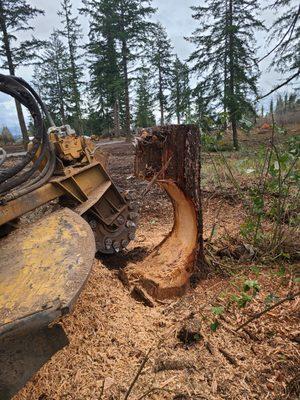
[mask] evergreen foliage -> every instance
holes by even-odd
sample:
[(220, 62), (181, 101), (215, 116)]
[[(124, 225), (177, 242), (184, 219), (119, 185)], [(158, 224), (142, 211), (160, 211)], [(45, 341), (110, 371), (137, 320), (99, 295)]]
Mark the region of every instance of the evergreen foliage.
[(0, 143), (5, 145), (16, 142), (15, 141), (14, 138), (12, 134), (8, 128), (9, 127), (4, 126), (0, 135)]
[(33, 83), (37, 91), (47, 106), (54, 120), (57, 125), (71, 124), (71, 117), (73, 110), (72, 104), (73, 96), (72, 86), (70, 84), (68, 62), (68, 53), (66, 48), (61, 39), (58, 31), (54, 31), (52, 34), (48, 43), (40, 57), (42, 58), (34, 70)]
[(152, 52), (150, 57), (150, 61), (154, 68), (154, 83), (157, 99), (159, 104), (160, 116), (160, 125), (164, 125), (165, 121), (165, 114), (167, 110), (167, 104), (170, 86), (171, 75), (172, 71), (172, 48), (171, 43), (168, 37), (165, 28), (161, 24), (157, 24), (154, 31), (153, 35), (152, 44)]
[(77, 17), (73, 16), (72, 4), (71, 0), (62, 0), (61, 5), (61, 10), (57, 13), (62, 19), (61, 21), (64, 29), (60, 30), (61, 36), (65, 38), (67, 42), (68, 50), (67, 70), (69, 77), (69, 87), (71, 88), (70, 107), (74, 123), (74, 127), (79, 133), (83, 133), (82, 119), (81, 100), (80, 87), (82, 83), (81, 79), (83, 78), (82, 66), (79, 62), (79, 58), (80, 58), (78, 41), (81, 37), (81, 29), (80, 25), (77, 21)]
[(291, 73), (299, 72), (300, 76), (300, 4), (291, 0), (276, 0), (273, 5), (274, 8), (277, 12), (282, 9), (283, 13), (278, 17), (273, 25), (272, 34), (270, 39), (276, 37), (279, 41), (274, 49), (274, 56), (272, 66), (276, 67), (278, 71), (286, 73), (288, 71)]
[(102, 122), (99, 127), (100, 131), (105, 130), (109, 133), (115, 128), (118, 130), (120, 126), (114, 127), (114, 108), (119, 101), (119, 111), (122, 116), (121, 120), (124, 124), (124, 85), (121, 73), (120, 56), (120, 51), (117, 46), (116, 28), (115, 3), (113, 0), (101, 1), (103, 0), (88, 0), (84, 2), (84, 7), (80, 11), (89, 16), (90, 24), (88, 54), (88, 61), (90, 73), (90, 78), (91, 100), (94, 104), (93, 111), (94, 115), (93, 119), (94, 121), (97, 111), (101, 117)]
[[(126, 135), (130, 135), (131, 123), (131, 101), (130, 84), (132, 79), (132, 75), (131, 71), (135, 70), (136, 63), (141, 55), (141, 51), (147, 42), (147, 32), (152, 25), (148, 18), (156, 11), (151, 6), (151, 0), (84, 0), (82, 11), (90, 18), (90, 43), (89, 48), (92, 83), (92, 89), (97, 101), (99, 109), (107, 121), (108, 126), (111, 126), (113, 116), (116, 115), (116, 108), (120, 107), (121, 115), (123, 110), (123, 129)], [(119, 124), (114, 121), (113, 125), (116, 127)]]
[(137, 82), (136, 105), (135, 126), (139, 128), (146, 127), (150, 127), (156, 124), (154, 113), (154, 99), (152, 87), (151, 82), (149, 76), (149, 70), (143, 66), (140, 72)]
[(258, 1), (238, 0), (210, 0), (203, 6), (191, 7), (194, 13), (192, 17), (199, 22), (199, 27), (189, 39), (196, 47), (189, 60), (193, 64), (192, 71), (196, 74), (198, 81), (195, 91), (196, 96), (202, 98), (205, 104), (211, 104), (224, 110), (228, 114), (232, 127), (234, 148), (238, 148), (237, 124), (244, 114), (249, 112), (256, 113), (252, 103), (257, 93), (257, 86), (258, 72), (254, 33), (258, 29), (264, 29), (263, 24), (257, 16), (259, 9)]
[(170, 87), (169, 107), (169, 111), (170, 115), (175, 115), (178, 124), (183, 123), (189, 122), (191, 115), (191, 91), (189, 79), (189, 69), (186, 63), (181, 62), (177, 55), (173, 64), (171, 72)]

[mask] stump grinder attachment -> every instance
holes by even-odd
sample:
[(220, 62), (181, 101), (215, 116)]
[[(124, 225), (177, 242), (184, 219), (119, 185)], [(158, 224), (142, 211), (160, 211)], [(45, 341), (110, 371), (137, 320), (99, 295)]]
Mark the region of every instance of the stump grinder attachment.
[[(110, 254), (121, 251), (134, 238), (138, 216), (136, 206), (128, 194), (122, 195), (113, 183), (102, 164), (96, 160), (92, 143), (89, 139), (78, 135), (68, 126), (56, 127), (42, 101), (32, 88), (22, 79), (0, 74), (0, 91), (11, 95), (30, 111), (34, 125), (34, 137), (25, 156), (13, 166), (5, 157), (5, 151), (0, 151), (0, 353), (0, 400), (10, 399), (26, 382), (50, 357), (67, 344), (68, 340), (61, 326), (54, 324), (56, 320), (70, 312), (89, 275), (96, 251)], [(59, 209), (33, 223), (32, 213), (26, 220), (26, 224), (18, 223), (21, 216), (37, 209), (39, 214), (44, 214), (42, 206), (56, 199), (55, 207)], [(51, 128), (46, 130), (42, 113), (48, 117)]]

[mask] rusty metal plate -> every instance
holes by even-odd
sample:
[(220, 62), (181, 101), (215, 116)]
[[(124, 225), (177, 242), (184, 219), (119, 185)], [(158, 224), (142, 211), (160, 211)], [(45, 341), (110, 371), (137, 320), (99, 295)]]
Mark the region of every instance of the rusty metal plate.
[(77, 214), (66, 208), (50, 215), (26, 229), (19, 229), (0, 241), (0, 337), (11, 334), (21, 333), (46, 326), (58, 317), (69, 312), (88, 277), (92, 266), (95, 252), (95, 241), (93, 233), (89, 225)]

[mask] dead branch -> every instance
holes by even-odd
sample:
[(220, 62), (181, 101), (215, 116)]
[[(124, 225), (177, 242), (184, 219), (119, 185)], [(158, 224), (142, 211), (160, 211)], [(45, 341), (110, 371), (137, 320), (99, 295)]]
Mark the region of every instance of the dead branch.
[(224, 356), (229, 363), (235, 366), (238, 366), (238, 364), (235, 358), (225, 350), (221, 348), (219, 348), (220, 353)]
[(102, 400), (104, 392), (105, 382), (105, 377), (102, 382), (101, 389), (99, 397), (99, 400)]
[(149, 356), (152, 350), (152, 348), (150, 348), (146, 354), (146, 355), (143, 360), (134, 378), (127, 391), (125, 395), (124, 400), (127, 400), (129, 397), (131, 393), (134, 386), (143, 370), (149, 358)]
[(155, 174), (144, 190), (140, 195), (140, 198), (142, 198), (149, 192), (152, 187), (157, 181), (162, 174), (166, 171), (173, 157), (172, 155), (168, 160), (162, 167), (160, 171), (156, 174)]
[(300, 295), (300, 291), (298, 291), (298, 292), (290, 294), (284, 298), (278, 301), (272, 305), (260, 312), (255, 314), (245, 322), (239, 326), (235, 329), (236, 332), (242, 329), (250, 323), (255, 320), (259, 318), (268, 312), (282, 304), (287, 301), (290, 301), (296, 299), (294, 298)]
[(152, 388), (146, 392), (140, 397), (139, 396), (138, 400), (141, 400), (145, 398), (151, 394), (152, 393), (162, 391), (167, 393), (171, 393), (173, 392), (169, 390), (164, 388), (154, 387)]
[(277, 86), (270, 91), (266, 94), (256, 99), (259, 100), (260, 100), (264, 98), (269, 96), (271, 94), (287, 84), (295, 78), (300, 75), (300, 68), (295, 74), (290, 77), (281, 84)]

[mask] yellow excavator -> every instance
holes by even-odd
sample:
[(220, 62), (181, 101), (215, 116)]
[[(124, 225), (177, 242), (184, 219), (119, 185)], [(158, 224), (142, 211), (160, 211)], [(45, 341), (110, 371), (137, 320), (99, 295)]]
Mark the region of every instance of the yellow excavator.
[[(0, 91), (10, 95), (28, 109), (32, 118), (34, 136), (24, 157), (12, 164), (5, 151), (0, 149), (0, 349), (0, 400), (12, 398), (34, 373), (59, 350), (68, 344), (68, 340), (62, 327), (56, 321), (71, 311), (90, 273), (96, 251), (111, 254), (121, 251), (134, 239), (138, 218), (137, 207), (129, 193), (121, 193), (112, 181), (104, 166), (95, 155), (95, 149), (90, 139), (78, 135), (68, 126), (56, 127), (46, 107), (34, 89), (23, 79), (0, 74)], [(51, 127), (47, 130), (45, 123), (47, 117)], [(36, 213), (43, 217), (36, 220)]]

